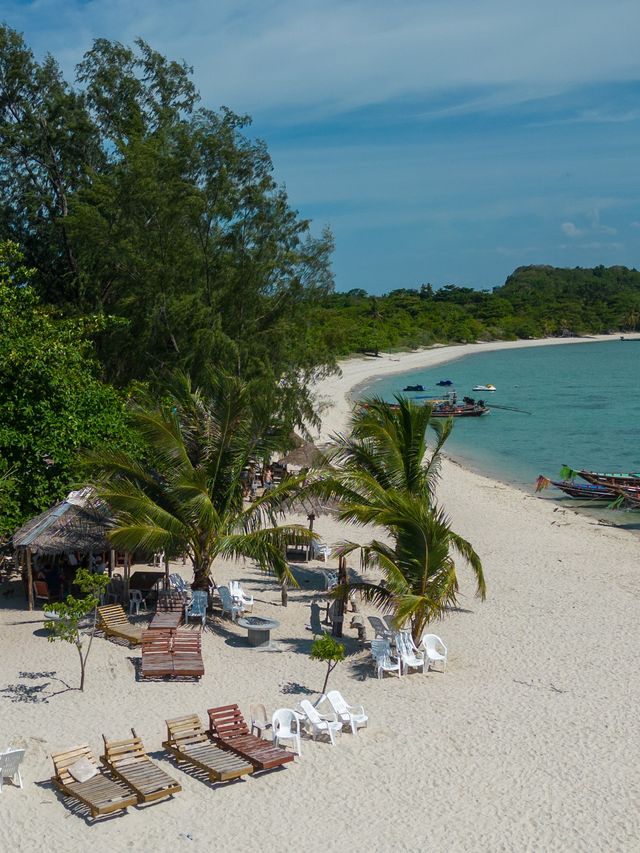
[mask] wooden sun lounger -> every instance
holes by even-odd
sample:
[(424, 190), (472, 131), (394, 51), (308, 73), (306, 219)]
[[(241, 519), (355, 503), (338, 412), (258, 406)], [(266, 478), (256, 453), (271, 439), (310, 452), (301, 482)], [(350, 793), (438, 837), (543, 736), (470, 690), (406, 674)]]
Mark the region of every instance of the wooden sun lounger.
[(133, 625), (128, 619), (122, 606), (117, 605), (106, 605), (98, 607), (99, 622), (98, 627), (108, 636), (114, 636), (128, 641), (131, 645), (140, 644), (142, 640), (142, 627), (137, 625)]
[(204, 666), (201, 650), (201, 634), (188, 631), (172, 631), (148, 630), (143, 634), (141, 675), (143, 678), (168, 676), (201, 678), (204, 674)]
[(141, 674), (142, 678), (170, 676), (174, 674), (174, 669), (172, 651), (172, 637), (170, 631), (154, 631), (146, 630), (142, 637), (142, 651)]
[(157, 604), (157, 610), (149, 626), (149, 629), (158, 630), (175, 630), (182, 624), (184, 616), (185, 596), (177, 590), (169, 590), (159, 593)]
[(251, 734), (246, 722), (238, 706), (234, 704), (208, 710), (210, 727), (209, 731), (215, 742), (247, 759), (257, 771), (269, 770), (294, 760), (293, 754), (263, 739)]
[[(137, 798), (134, 792), (121, 782), (111, 779), (98, 765), (87, 744), (66, 751), (52, 755), (55, 771), (52, 781), (63, 793), (78, 800), (89, 808), (92, 818), (125, 809), (137, 803)], [(77, 782), (70, 774), (68, 768), (81, 758), (86, 758), (98, 768), (98, 774), (85, 782)]]
[(201, 649), (201, 634), (190, 631), (176, 631), (172, 638), (172, 647), (174, 675), (179, 676), (190, 676), (198, 678), (204, 676), (204, 666)]
[(212, 782), (225, 782), (253, 772), (254, 768), (247, 760), (213, 743), (203, 728), (200, 719), (195, 713), (166, 721), (167, 729), (167, 739), (162, 746), (180, 762), (185, 762), (206, 773)]
[(159, 630), (163, 631), (170, 630), (176, 630), (182, 624), (183, 618), (183, 614), (180, 612), (170, 612), (158, 611), (153, 617), (151, 622), (148, 626), (148, 630)]
[(118, 778), (130, 787), (135, 793), (139, 803), (146, 803), (170, 796), (181, 791), (183, 787), (148, 757), (141, 739), (136, 734), (135, 730), (131, 729), (132, 737), (124, 740), (116, 741), (110, 741), (103, 735), (105, 747), (105, 753), (101, 758), (102, 763)]

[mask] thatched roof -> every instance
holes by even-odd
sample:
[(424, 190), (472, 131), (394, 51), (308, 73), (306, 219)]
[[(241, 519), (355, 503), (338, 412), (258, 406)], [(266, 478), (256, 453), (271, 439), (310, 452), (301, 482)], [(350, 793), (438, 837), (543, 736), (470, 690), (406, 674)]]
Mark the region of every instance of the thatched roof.
[(112, 547), (106, 537), (112, 522), (107, 507), (98, 500), (90, 486), (81, 490), (70, 492), (67, 498), (31, 520), (13, 534), (13, 544), (15, 548), (30, 548), (33, 553), (50, 554), (67, 553), (75, 551), (86, 553), (108, 550)]
[(303, 468), (310, 468), (321, 460), (323, 455), (320, 449), (310, 442), (304, 442), (298, 447), (292, 450), (279, 460), (279, 463), (283, 465), (292, 466)]

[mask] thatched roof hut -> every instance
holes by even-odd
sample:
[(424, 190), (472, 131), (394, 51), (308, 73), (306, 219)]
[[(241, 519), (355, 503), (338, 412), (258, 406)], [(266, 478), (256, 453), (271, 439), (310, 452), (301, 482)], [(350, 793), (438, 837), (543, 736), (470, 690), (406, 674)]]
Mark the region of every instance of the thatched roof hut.
[(279, 464), (293, 467), (304, 468), (310, 468), (317, 464), (322, 460), (323, 454), (321, 450), (314, 444), (310, 442), (303, 442), (300, 446), (292, 450), (279, 460)]
[(107, 538), (108, 531), (112, 524), (112, 520), (106, 505), (97, 499), (94, 491), (89, 486), (77, 491), (70, 492), (65, 499), (23, 525), (13, 536), (13, 544), (15, 549), (27, 549), (33, 554), (58, 554), (78, 551), (84, 553), (107, 551), (112, 547)]
[(91, 487), (86, 487), (81, 490), (70, 492), (65, 499), (29, 521), (13, 534), (13, 547), (23, 555), (27, 573), (27, 587), (28, 609), (33, 611), (33, 589), (32, 554), (49, 555), (77, 552), (86, 553), (109, 551), (112, 547), (107, 537), (112, 521), (108, 508), (97, 497)]

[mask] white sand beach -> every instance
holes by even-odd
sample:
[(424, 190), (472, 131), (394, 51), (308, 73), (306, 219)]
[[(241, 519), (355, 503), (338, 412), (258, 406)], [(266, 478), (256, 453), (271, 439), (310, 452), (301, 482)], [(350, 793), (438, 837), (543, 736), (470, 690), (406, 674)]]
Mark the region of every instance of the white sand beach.
[[(285, 851), (634, 851), (640, 836), (638, 752), (640, 748), (640, 683), (636, 665), (640, 640), (640, 580), (637, 538), (446, 462), (439, 494), (457, 530), (473, 543), (483, 561), (488, 587), (487, 602), (479, 603), (464, 569), (460, 610), (432, 627), (449, 645), (448, 671), (377, 680), (353, 630), (345, 630), (350, 657), (333, 672), (330, 683), (352, 702), (364, 704), (370, 724), (356, 736), (341, 734), (336, 745), (303, 739), (301, 757), (281, 770), (214, 787), (177, 767), (162, 749), (165, 719), (196, 711), (205, 722), (208, 707), (237, 702), (247, 715), (252, 702), (264, 702), (269, 712), (295, 703), (322, 688), (324, 666), (310, 660), (310, 604), (321, 596), (321, 562), (300, 568), (301, 589), (291, 591), (289, 607), (281, 608), (278, 585), (251, 565), (215, 565), (217, 584), (236, 577), (255, 597), (254, 612), (280, 621), (273, 634), (280, 651), (259, 651), (245, 646), (245, 631), (217, 615), (202, 634), (205, 674), (200, 683), (143, 682), (135, 678), (140, 651), (95, 637), (84, 694), (64, 687), (78, 685), (78, 658), (71, 646), (46, 642), (41, 609), (28, 614), (19, 595), (0, 598), (0, 746), (26, 747), (22, 791), (6, 782), (0, 797), (0, 850), (123, 851)], [(184, 786), (175, 798), (90, 823), (68, 806), (51, 785), (51, 753), (85, 742), (100, 756), (103, 735), (124, 739), (133, 726), (159, 764)], [(385, 374), (433, 365), (470, 352), (547, 343), (519, 342), (442, 348), (377, 359), (352, 359), (342, 364), (342, 374), (320, 383), (318, 397), (326, 403), (321, 439), (345, 426), (351, 390)], [(321, 516), (314, 526), (326, 543), (365, 536)], [(175, 566), (188, 578), (188, 566)]]

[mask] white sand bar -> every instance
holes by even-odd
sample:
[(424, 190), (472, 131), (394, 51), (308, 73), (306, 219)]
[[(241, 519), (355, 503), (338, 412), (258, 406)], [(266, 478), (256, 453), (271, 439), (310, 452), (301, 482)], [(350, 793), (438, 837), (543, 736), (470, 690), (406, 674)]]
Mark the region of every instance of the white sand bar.
[[(345, 732), (335, 746), (303, 740), (301, 759), (281, 771), (214, 788), (176, 768), (162, 753), (163, 719), (197, 710), (204, 721), (206, 708), (237, 701), (247, 714), (250, 701), (290, 707), (305, 695), (294, 690), (317, 690), (322, 686), (323, 666), (309, 661), (309, 606), (319, 585), (311, 575), (283, 610), (277, 586), (250, 566), (217, 565), (216, 580), (239, 578), (256, 599), (254, 611), (281, 622), (272, 635), (284, 651), (271, 653), (247, 648), (244, 630), (217, 619), (202, 639), (206, 673), (201, 683), (142, 683), (135, 680), (133, 662), (139, 652), (96, 638), (84, 693), (63, 690), (62, 681), (77, 685), (75, 650), (43, 638), (41, 610), (29, 615), (10, 598), (0, 598), (0, 744), (27, 747), (23, 791), (6, 784), (0, 797), (0, 850), (209, 851), (632, 851), (639, 848), (640, 650), (640, 578), (638, 536), (603, 525), (447, 463), (439, 493), (458, 531), (472, 541), (484, 561), (489, 600), (479, 603), (463, 570), (462, 609), (434, 627), (450, 648), (448, 672), (377, 681), (361, 651), (333, 673), (331, 682), (352, 702), (363, 702), (371, 724), (355, 738)], [(49, 753), (86, 741), (99, 754), (102, 732), (113, 738), (125, 737), (133, 725), (164, 768), (183, 784), (183, 792), (171, 800), (91, 825), (69, 810), (46, 782), (52, 771)], [(354, 359), (342, 364), (342, 376), (323, 381), (318, 393), (333, 404), (324, 417), (323, 435), (344, 427), (352, 388), (386, 373), (434, 365), (451, 357), (451, 350), (443, 348), (384, 359)], [(315, 527), (329, 544), (352, 533), (321, 517)], [(455, 356), (494, 346), (455, 347)], [(349, 648), (356, 648), (353, 631), (347, 631)], [(496, 345), (506, 349), (527, 343)]]

